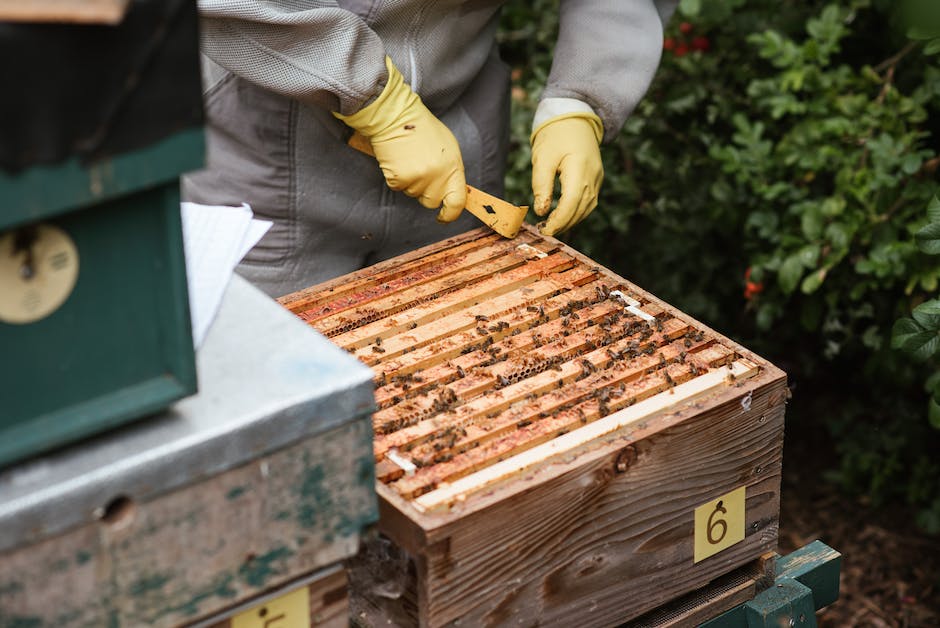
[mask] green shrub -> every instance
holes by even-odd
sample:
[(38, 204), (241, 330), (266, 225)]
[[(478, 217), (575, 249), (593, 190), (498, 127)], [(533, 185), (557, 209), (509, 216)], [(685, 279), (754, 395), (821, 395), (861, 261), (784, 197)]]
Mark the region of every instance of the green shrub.
[[(574, 246), (679, 307), (770, 358), (788, 370), (796, 391), (788, 421), (819, 426), (833, 440), (840, 458), (832, 478), (848, 489), (868, 494), (876, 504), (900, 498), (925, 511), (922, 523), (940, 522), (940, 469), (932, 449), (940, 440), (923, 415), (928, 401), (922, 382), (930, 371), (890, 346), (892, 323), (935, 294), (940, 282), (940, 259), (921, 252), (914, 236), (928, 222), (924, 209), (937, 188), (940, 86), (939, 45), (928, 28), (908, 35), (904, 20), (919, 9), (937, 7), (933, 0), (888, 1), (870, 0), (684, 0), (669, 27), (662, 65), (652, 88), (615, 142), (604, 149), (605, 181), (598, 210), (567, 237)], [(538, 1), (510, 6), (504, 15), (502, 54), (516, 68), (512, 127), (515, 145), (506, 182), (510, 199), (529, 199), (528, 124), (550, 64), (557, 2)]]

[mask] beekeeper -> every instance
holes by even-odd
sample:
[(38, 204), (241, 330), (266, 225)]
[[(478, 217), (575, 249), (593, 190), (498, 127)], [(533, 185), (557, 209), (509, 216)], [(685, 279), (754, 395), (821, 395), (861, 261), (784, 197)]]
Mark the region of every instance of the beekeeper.
[[(495, 40), (501, 0), (199, 0), (208, 145), (207, 168), (183, 181), (186, 199), (211, 204), (250, 203), (257, 216), (274, 221), (274, 226), (240, 266), (238, 271), (271, 295), (276, 297), (480, 225), (465, 211), (465, 182), (501, 196), (509, 135), (509, 72), (498, 56)], [(531, 127), (534, 212), (548, 218), (542, 232), (555, 235), (572, 227), (595, 208), (603, 172), (598, 144), (614, 137), (649, 85), (661, 57), (663, 24), (675, 0), (560, 0), (560, 30), (551, 70)], [(349, 148), (345, 143), (353, 129), (372, 141), (375, 158)], [(551, 209), (555, 176), (562, 186), (556, 208)]]

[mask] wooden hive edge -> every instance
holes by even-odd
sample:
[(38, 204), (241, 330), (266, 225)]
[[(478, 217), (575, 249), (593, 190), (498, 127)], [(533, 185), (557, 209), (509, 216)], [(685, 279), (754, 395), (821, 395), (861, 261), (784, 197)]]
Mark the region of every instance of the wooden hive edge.
[(493, 232), (484, 226), (426, 246), (378, 263), (363, 269), (337, 277), (303, 289), (283, 295), (276, 299), (281, 305), (296, 314), (298, 309), (303, 307), (311, 296), (328, 293), (349, 283), (391, 270), (404, 264), (419, 260), (424, 257), (489, 235)]

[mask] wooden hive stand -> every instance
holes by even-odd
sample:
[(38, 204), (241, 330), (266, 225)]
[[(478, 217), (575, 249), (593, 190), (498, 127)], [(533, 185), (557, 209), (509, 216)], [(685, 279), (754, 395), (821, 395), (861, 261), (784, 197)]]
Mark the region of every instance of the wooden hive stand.
[(608, 626), (631, 621), (712, 584), (721, 590), (705, 595), (714, 615), (753, 596), (772, 568), (761, 556), (776, 549), (787, 377), (778, 368), (556, 240), (527, 227), (512, 241), (479, 229), (282, 298), (282, 304), (374, 370), (376, 409), (373, 428), (381, 533), (350, 567), (354, 621), (363, 625), (519, 625)]

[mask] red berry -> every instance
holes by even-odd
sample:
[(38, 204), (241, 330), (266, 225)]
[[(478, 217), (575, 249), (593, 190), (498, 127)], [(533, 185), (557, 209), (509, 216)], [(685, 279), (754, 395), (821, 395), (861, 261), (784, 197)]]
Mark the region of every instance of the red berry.
[(746, 300), (752, 300), (757, 295), (764, 291), (764, 282), (753, 282), (750, 280), (751, 274), (751, 267), (748, 267), (745, 271), (744, 275), (745, 283), (745, 287), (743, 295)]
[(674, 38), (670, 37), (664, 40), (663, 44), (663, 48), (668, 51), (674, 50), (676, 43)]
[(689, 52), (689, 48), (687, 44), (682, 43), (677, 46), (674, 53), (676, 57), (683, 57)]
[(744, 292), (744, 296), (746, 300), (751, 300), (763, 291), (764, 287), (762, 283), (747, 282), (745, 288)]
[(694, 38), (692, 42), (692, 49), (695, 50), (704, 52), (708, 50), (710, 46), (710, 42), (708, 38), (703, 36), (699, 36)]
[(693, 29), (693, 25), (688, 22), (682, 22), (679, 26), (679, 30), (684, 34), (689, 34)]

